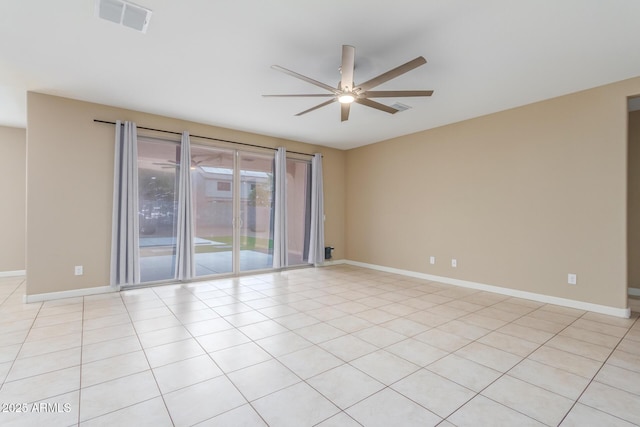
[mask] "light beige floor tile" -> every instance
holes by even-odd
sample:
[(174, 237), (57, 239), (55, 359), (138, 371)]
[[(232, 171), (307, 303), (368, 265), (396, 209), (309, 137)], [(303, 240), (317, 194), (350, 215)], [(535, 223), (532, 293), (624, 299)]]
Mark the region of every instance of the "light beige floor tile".
[(640, 411), (638, 408), (638, 395), (632, 394), (622, 390), (594, 381), (589, 386), (579, 400), (579, 402), (591, 407), (623, 419), (628, 422), (635, 424), (640, 425)]
[(547, 321), (566, 326), (574, 322), (579, 316), (568, 315), (547, 310), (545, 310), (544, 306), (539, 309), (528, 314), (527, 317), (534, 318)]
[(12, 344), (14, 345), (4, 346), (0, 347), (0, 363), (12, 362), (17, 356), (22, 347), (22, 344)]
[(202, 422), (195, 425), (195, 427), (268, 427), (264, 421), (255, 411), (250, 405), (246, 404), (226, 412)]
[(487, 329), (474, 325), (463, 322), (459, 320), (454, 320), (447, 323), (437, 327), (436, 330), (443, 331), (447, 333), (451, 334), (470, 340), (475, 340), (491, 332), (491, 330)]
[(54, 371), (10, 382), (5, 383), (0, 390), (0, 402), (5, 403), (20, 403), (37, 402), (50, 397), (71, 392), (80, 389), (80, 366), (73, 367)]
[(397, 319), (386, 322), (379, 325), (408, 337), (410, 337), (426, 331), (431, 328), (431, 327), (409, 319), (405, 318), (397, 318)]
[(455, 382), (472, 390), (479, 392), (502, 375), (501, 373), (492, 369), (467, 359), (451, 354), (425, 367), (427, 369)]
[(77, 321), (82, 321), (82, 311), (75, 311), (77, 312), (68, 313), (46, 316), (39, 316), (34, 320), (33, 328), (47, 327)]
[(342, 365), (311, 378), (306, 382), (326, 397), (334, 404), (343, 409), (347, 408), (384, 388), (385, 385), (377, 381), (368, 375), (353, 367), (348, 365)]
[(538, 348), (539, 344), (499, 332), (495, 331), (478, 339), (478, 342), (484, 344), (503, 350), (521, 357), (526, 357)]
[(406, 316), (406, 318), (431, 327), (436, 327), (445, 323), (450, 320), (442, 317), (438, 315), (425, 310), (419, 311), (411, 314), (411, 315)]
[(81, 347), (74, 348), (16, 360), (10, 370), (5, 381), (7, 382), (38, 375), (53, 371), (80, 365)]
[(445, 418), (475, 396), (475, 392), (425, 369), (422, 369), (397, 382), (390, 387), (396, 391), (425, 407), (427, 409), (439, 416)]
[(177, 327), (181, 326), (181, 323), (175, 315), (171, 314), (155, 318), (140, 320), (133, 322), (136, 332), (140, 334), (145, 333), (156, 331), (173, 327)]
[(155, 397), (160, 395), (159, 391), (154, 378), (150, 370), (84, 388), (81, 391), (81, 401), (80, 420), (83, 421), (97, 417)]
[(406, 336), (377, 325), (353, 333), (353, 335), (365, 341), (378, 347), (382, 348), (403, 340), (407, 338)]
[(294, 308), (287, 305), (281, 304), (274, 300), (278, 304), (269, 307), (265, 307), (257, 310), (262, 314), (272, 319), (277, 319), (286, 316), (298, 313), (298, 310)]
[(271, 359), (271, 356), (255, 343), (250, 342), (248, 343), (242, 344), (214, 352), (210, 354), (213, 359), (224, 372), (228, 373), (240, 369)]
[(83, 330), (82, 337), (82, 341), (83, 345), (93, 344), (119, 338), (135, 335), (136, 331), (131, 323), (124, 324), (89, 330)]
[(597, 381), (616, 388), (638, 395), (640, 400), (640, 372), (636, 372), (625, 369), (609, 364), (605, 364), (598, 373), (594, 379)]
[(297, 329), (295, 329), (295, 333), (301, 336), (311, 342), (316, 344), (321, 343), (345, 335), (345, 332), (326, 323), (322, 322), (323, 323), (319, 323)]
[(234, 326), (239, 327), (249, 325), (255, 323), (265, 321), (270, 319), (268, 317), (252, 309), (253, 310), (240, 313), (231, 314), (223, 317), (224, 319)]
[[(311, 316), (316, 318), (321, 321), (326, 322), (330, 320), (345, 316), (345, 312), (340, 310), (334, 309), (336, 308), (326, 306), (322, 306), (322, 307), (311, 310), (305, 310), (305, 313)], [(296, 306), (297, 308), (300, 306)]]
[(222, 371), (211, 359), (208, 355), (202, 355), (176, 362), (153, 369), (153, 372), (161, 392), (164, 394), (222, 375)]
[(617, 348), (618, 350), (622, 351), (639, 356), (640, 356), (640, 343), (636, 341), (627, 339), (623, 339), (619, 344)]
[(85, 345), (82, 348), (82, 362), (87, 363), (131, 352), (137, 351), (142, 349), (137, 336), (133, 335), (93, 344)]
[(26, 338), (25, 342), (30, 342), (36, 340), (48, 339), (54, 337), (80, 332), (82, 331), (82, 321), (73, 321), (60, 324), (30, 329)]
[(435, 347), (439, 348), (448, 352), (453, 352), (463, 347), (471, 342), (471, 340), (437, 329), (432, 329), (413, 337), (413, 338)]
[(250, 339), (236, 328), (229, 329), (210, 334), (198, 336), (196, 340), (206, 351), (210, 353), (245, 343), (250, 342)]
[(272, 359), (265, 362), (260, 363), (236, 371), (229, 374), (229, 378), (236, 386), (248, 401), (252, 401), (271, 393), (293, 385), (301, 381), (297, 376), (277, 360)]
[(144, 333), (139, 333), (138, 336), (140, 342), (144, 348), (151, 348), (157, 346), (187, 339), (193, 336), (182, 326), (177, 326)]
[(606, 347), (561, 335), (556, 335), (544, 345), (562, 350), (575, 354), (602, 362), (606, 360), (612, 352), (611, 348)]
[(574, 326), (575, 325), (570, 325), (558, 334), (561, 335), (603, 346), (613, 349), (620, 341), (620, 337), (613, 336), (603, 333), (592, 331)]
[(592, 378), (596, 373), (602, 364), (592, 359), (587, 358), (550, 347), (546, 346), (542, 346), (528, 357), (529, 359), (565, 370), (572, 373), (588, 378)]
[(582, 318), (575, 321), (572, 325), (576, 327), (616, 337), (621, 338), (625, 335), (628, 329), (627, 327), (622, 327), (608, 324), (597, 321), (589, 320)]
[(539, 344), (542, 344), (547, 341), (555, 335), (552, 333), (520, 325), (514, 323), (510, 323), (497, 330), (499, 332), (516, 337)]
[(259, 345), (274, 357), (279, 357), (289, 353), (291, 353), (313, 345), (311, 342), (301, 337), (293, 332), (284, 332), (286, 333), (276, 335), (256, 341), (257, 344)]
[(354, 419), (344, 412), (341, 412), (316, 425), (316, 427), (361, 427), (361, 424), (354, 420)]
[(290, 329), (295, 329), (311, 325), (320, 322), (320, 320), (314, 317), (304, 313), (298, 313), (281, 317), (273, 320)]
[(522, 427), (542, 427), (545, 425), (523, 414), (498, 403), (479, 394), (473, 399), (449, 417), (448, 420), (458, 427), (476, 427), (480, 426), (503, 427), (511, 427), (515, 426)]
[(618, 350), (615, 350), (607, 361), (607, 363), (630, 370), (636, 372), (640, 372), (640, 355), (636, 355)]
[(161, 396), (146, 401), (126, 407), (122, 409), (92, 419), (81, 423), (79, 427), (106, 427), (130, 425), (152, 427), (172, 427), (173, 425)]
[(377, 347), (352, 335), (346, 335), (327, 341), (318, 345), (343, 360), (347, 362), (363, 356), (377, 350)]
[(63, 336), (47, 338), (35, 341), (24, 343), (17, 358), (20, 359), (26, 357), (31, 357), (73, 348), (82, 346), (82, 332), (75, 332)]
[(140, 350), (135, 352), (128, 353), (88, 363), (82, 364), (82, 387), (87, 387), (107, 381), (148, 370), (149, 366), (144, 352)]
[(607, 324), (624, 328), (629, 328), (634, 325), (636, 319), (632, 318), (628, 319), (617, 317), (607, 315), (593, 312), (587, 312), (580, 318), (587, 320), (599, 322)]
[(509, 322), (498, 319), (491, 317), (484, 316), (477, 313), (473, 313), (463, 317), (459, 319), (468, 324), (475, 325), (482, 328), (490, 330), (494, 330), (499, 328), (507, 324)]
[(449, 353), (445, 351), (429, 345), (415, 339), (409, 338), (409, 339), (402, 341), (385, 348), (385, 350), (403, 358), (421, 367), (428, 365), (439, 359), (448, 355)]
[(457, 355), (481, 364), (500, 372), (506, 372), (523, 359), (519, 356), (515, 355), (478, 342), (473, 342), (457, 351), (454, 353)]
[(328, 370), (344, 364), (344, 362), (325, 350), (317, 346), (311, 346), (283, 356), (278, 358), (282, 363), (304, 380)]
[(137, 310), (129, 306), (129, 314), (131, 318), (134, 322), (144, 320), (158, 318), (165, 316), (173, 316), (172, 312), (165, 306), (159, 306), (159, 307)]
[(531, 417), (547, 425), (558, 425), (563, 418), (572, 406), (574, 401), (515, 378), (507, 375), (502, 377), (481, 392), (483, 395), (508, 407)]
[(373, 326), (371, 322), (356, 316), (352, 315), (349, 315), (333, 319), (325, 322), (347, 333), (351, 333)]
[(589, 383), (589, 379), (552, 366), (537, 362), (529, 359), (525, 359), (508, 372), (509, 375), (555, 393), (571, 399), (576, 400), (585, 389)]
[[(79, 392), (75, 391), (70, 393), (59, 395), (26, 405), (27, 412), (5, 412), (0, 415), (0, 421), (3, 426), (20, 427), (44, 426), (49, 427), (63, 427), (74, 426), (78, 423)], [(55, 412), (54, 410), (48, 408), (55, 408)]]
[(268, 425), (285, 427), (288, 426), (295, 427), (307, 425), (314, 425), (338, 413), (339, 409), (315, 390), (305, 383), (302, 382), (266, 396), (253, 402), (253, 406), (256, 410), (266, 421)]
[(389, 385), (418, 370), (419, 366), (397, 356), (384, 350), (379, 350), (350, 362), (351, 365), (366, 373), (384, 384)]
[(209, 334), (226, 330), (232, 329), (234, 327), (228, 321), (220, 317), (216, 317), (218, 318), (214, 318), (202, 321), (186, 324), (185, 327), (192, 335), (197, 337)]
[(186, 324), (199, 322), (208, 320), (213, 319), (219, 317), (219, 315), (211, 309), (207, 308), (207, 309), (177, 313), (174, 313), (174, 315), (181, 323)]
[(266, 321), (255, 323), (245, 326), (238, 328), (239, 330), (253, 340), (257, 340), (271, 336), (289, 331), (287, 328), (272, 320), (266, 320)]
[(188, 340), (179, 341), (155, 347), (145, 350), (146, 355), (150, 365), (150, 367), (154, 368), (169, 364), (204, 354), (205, 352), (200, 344), (194, 339), (186, 339)]
[(190, 426), (210, 419), (228, 411), (246, 404), (247, 402), (229, 380), (224, 375), (219, 377), (192, 385), (164, 395), (165, 402), (175, 426), (177, 427)]
[(475, 313), (486, 317), (492, 318), (500, 320), (507, 322), (511, 322), (522, 316), (521, 314), (517, 313), (513, 313), (508, 311), (500, 310), (494, 307), (489, 307), (482, 309)]
[(425, 427), (437, 425), (442, 419), (421, 406), (389, 388), (385, 389), (349, 408), (345, 411), (353, 418), (364, 426), (375, 427), (385, 427), (394, 425), (398, 425), (401, 419), (403, 427)]
[(619, 418), (601, 411), (579, 403), (577, 403), (568, 414), (560, 425), (562, 427), (583, 427), (592, 425), (600, 427), (632, 427), (635, 425)]

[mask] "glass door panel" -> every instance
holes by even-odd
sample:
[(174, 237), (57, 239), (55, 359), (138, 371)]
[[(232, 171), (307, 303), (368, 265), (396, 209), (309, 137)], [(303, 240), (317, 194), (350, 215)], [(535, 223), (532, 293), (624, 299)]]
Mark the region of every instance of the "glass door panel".
[(288, 239), (287, 243), (288, 253), (288, 265), (292, 266), (308, 264), (308, 253), (310, 233), (311, 207), (311, 165), (309, 161), (291, 159), (287, 159), (287, 231)]
[(178, 197), (177, 184), (179, 163), (178, 158), (180, 149), (178, 144), (174, 142), (154, 139), (147, 139), (138, 137), (138, 203), (140, 266), (141, 282), (168, 280), (175, 278), (176, 232), (176, 226)]
[(233, 201), (234, 189), (234, 151), (202, 146), (192, 145), (191, 150), (191, 170), (194, 219), (194, 234), (196, 276), (205, 276), (218, 274), (233, 273), (233, 261), (234, 257), (233, 244), (234, 239), (233, 218), (234, 205)]
[(239, 231), (238, 241), (239, 249), (239, 261), (238, 268), (240, 272), (261, 269), (272, 269), (273, 241), (273, 195), (274, 155), (269, 155), (243, 152), (239, 152), (238, 158), (239, 168), (239, 189), (238, 193)]

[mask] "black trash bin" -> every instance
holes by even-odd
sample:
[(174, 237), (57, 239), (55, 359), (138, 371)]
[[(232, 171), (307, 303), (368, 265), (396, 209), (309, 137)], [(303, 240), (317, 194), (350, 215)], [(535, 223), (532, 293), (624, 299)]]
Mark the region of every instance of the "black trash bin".
[(327, 260), (332, 258), (332, 249), (333, 251), (334, 247), (327, 246), (329, 247), (325, 247), (325, 252), (324, 259)]

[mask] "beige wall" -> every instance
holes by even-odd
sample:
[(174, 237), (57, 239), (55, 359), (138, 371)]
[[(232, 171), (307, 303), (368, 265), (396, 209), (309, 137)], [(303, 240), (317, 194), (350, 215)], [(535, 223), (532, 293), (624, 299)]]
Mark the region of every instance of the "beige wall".
[[(347, 154), (347, 258), (357, 261), (626, 309), (627, 271), (626, 256), (627, 96), (640, 93), (640, 77), (610, 85), (351, 150)], [(577, 273), (578, 285), (567, 284), (567, 273)], [(450, 267), (451, 258), (457, 258), (458, 268)], [(436, 256), (436, 265), (429, 265), (429, 256)]]
[(26, 176), (26, 133), (25, 129), (0, 126), (0, 268), (0, 272), (25, 270), (25, 222), (26, 208), (25, 204)]
[[(345, 196), (344, 181), (345, 152), (296, 142), (209, 126), (138, 112), (35, 93), (28, 93), (27, 103), (28, 127), (28, 160), (27, 270), (28, 278), (27, 291), (28, 295), (108, 285), (110, 248), (113, 170), (114, 125), (94, 123), (94, 119), (113, 121), (118, 119), (134, 121), (143, 126), (180, 132), (186, 129), (192, 134), (242, 142), (268, 147), (284, 146), (289, 150), (309, 153), (320, 152), (324, 155), (325, 199), (325, 241), (336, 247), (336, 258), (344, 258), (344, 200)], [(84, 276), (74, 276), (74, 265), (84, 265)]]
[(640, 111), (636, 111), (629, 114), (629, 139), (628, 162), (628, 270), (628, 281), (629, 287), (640, 288)]

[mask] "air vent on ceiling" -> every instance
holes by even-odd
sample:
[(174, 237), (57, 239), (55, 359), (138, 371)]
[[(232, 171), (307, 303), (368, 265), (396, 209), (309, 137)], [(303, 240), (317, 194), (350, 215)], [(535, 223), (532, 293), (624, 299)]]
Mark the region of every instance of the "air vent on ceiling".
[(152, 11), (148, 9), (126, 1), (118, 0), (96, 0), (95, 7), (97, 16), (101, 18), (133, 29), (141, 32), (146, 33), (151, 15)]
[(409, 109), (413, 107), (397, 102), (393, 104), (392, 103), (391, 107), (397, 110), (398, 110), (398, 112), (404, 111)]

